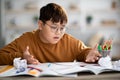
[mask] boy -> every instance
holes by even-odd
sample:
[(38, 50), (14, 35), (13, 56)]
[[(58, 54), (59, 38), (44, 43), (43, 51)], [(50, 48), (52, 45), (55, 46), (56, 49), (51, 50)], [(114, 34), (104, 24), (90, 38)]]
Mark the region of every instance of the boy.
[(45, 6), (43, 6), (40, 10), (40, 15), (38, 23), (39, 28), (36, 31), (24, 33), (23, 35), (16, 39), (12, 42), (0, 50), (0, 65), (11, 64), (13, 64), (13, 59), (19, 57), (23, 58), (27, 60), (28, 64), (35, 64), (47, 62), (68, 62), (76, 60), (79, 61), (92, 62), (96, 62), (101, 55), (98, 53), (96, 44), (95, 48), (90, 48), (86, 47), (82, 41), (76, 39), (70, 35), (66, 33), (65, 33), (67, 21), (67, 16), (63, 8), (57, 4), (53, 3), (50, 3)]

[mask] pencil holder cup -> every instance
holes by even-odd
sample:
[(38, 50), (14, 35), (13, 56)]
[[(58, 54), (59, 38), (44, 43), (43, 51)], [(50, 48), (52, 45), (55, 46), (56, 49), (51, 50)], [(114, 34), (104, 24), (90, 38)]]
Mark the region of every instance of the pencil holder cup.
[(103, 57), (110, 56), (110, 54), (111, 50), (98, 50), (99, 52), (102, 56)]

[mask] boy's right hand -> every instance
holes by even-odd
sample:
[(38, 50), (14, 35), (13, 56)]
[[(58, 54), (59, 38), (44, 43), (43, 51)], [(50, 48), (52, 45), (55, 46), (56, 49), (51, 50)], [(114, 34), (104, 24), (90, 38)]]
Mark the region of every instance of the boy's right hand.
[(39, 64), (40, 62), (36, 59), (35, 59), (33, 55), (30, 54), (29, 50), (29, 46), (27, 46), (26, 49), (23, 54), (23, 58), (26, 59), (28, 64)]

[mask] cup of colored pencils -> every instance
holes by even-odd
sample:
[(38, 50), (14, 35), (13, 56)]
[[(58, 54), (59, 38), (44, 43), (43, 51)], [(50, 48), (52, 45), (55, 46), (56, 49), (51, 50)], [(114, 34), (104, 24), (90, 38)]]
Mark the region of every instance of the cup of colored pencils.
[(103, 45), (98, 45), (98, 49), (99, 53), (103, 56), (102, 57), (110, 56), (111, 48), (112, 50), (112, 45), (110, 44), (105, 44)]

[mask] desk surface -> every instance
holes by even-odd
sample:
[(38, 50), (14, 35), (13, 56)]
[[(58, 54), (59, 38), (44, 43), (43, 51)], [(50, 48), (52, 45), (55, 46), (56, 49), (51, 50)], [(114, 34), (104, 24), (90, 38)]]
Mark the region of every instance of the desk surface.
[(109, 72), (105, 73), (104, 73), (97, 75), (92, 74), (88, 73), (80, 73), (79, 72), (78, 77), (39, 77), (39, 78), (28, 76), (23, 76), (9, 77), (0, 77), (0, 80), (120, 80), (120, 73), (114, 72), (107, 73)]
[(27, 76), (20, 76), (12, 77), (8, 77), (0, 78), (0, 80), (120, 80), (120, 73), (105, 73), (97, 75), (91, 74), (81, 74), (83, 73), (79, 74), (79, 76), (77, 77), (39, 77), (39, 78)]

